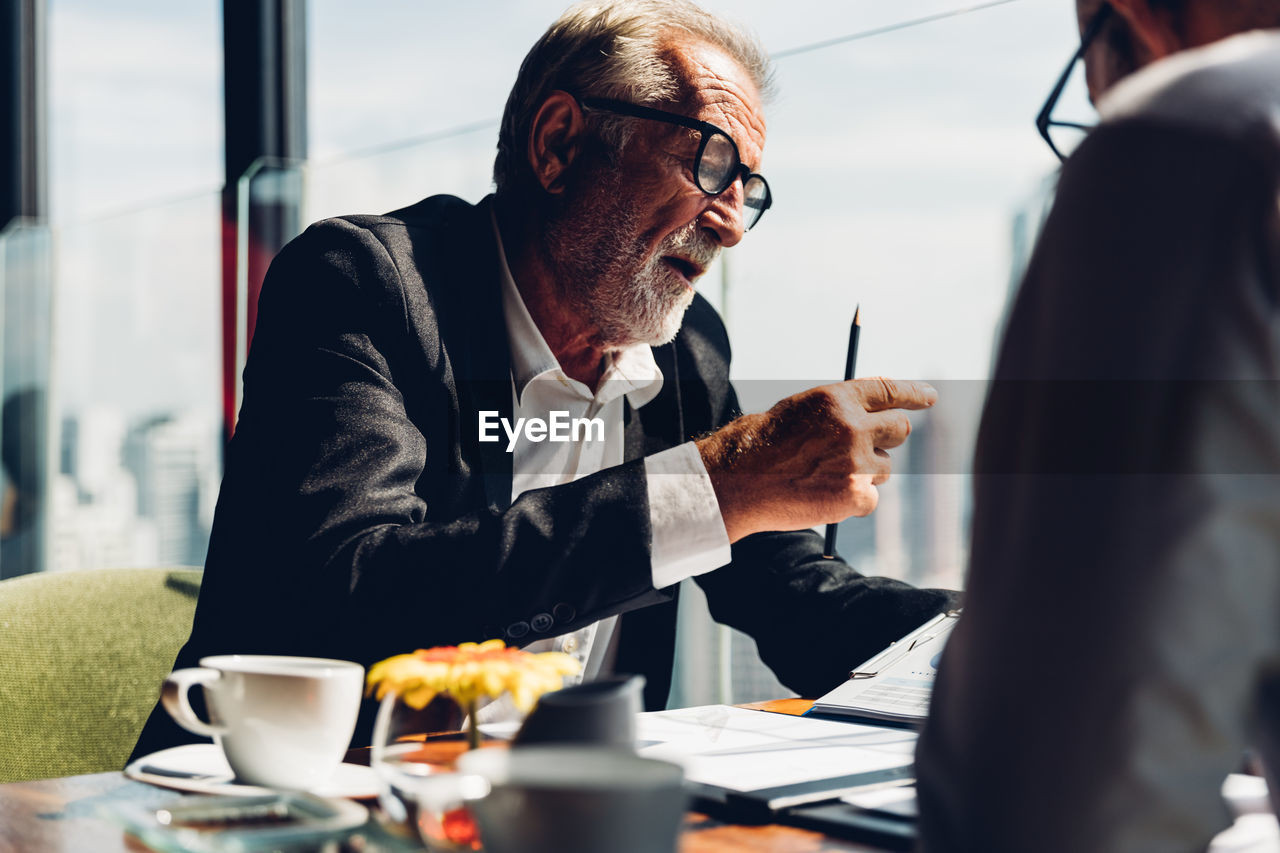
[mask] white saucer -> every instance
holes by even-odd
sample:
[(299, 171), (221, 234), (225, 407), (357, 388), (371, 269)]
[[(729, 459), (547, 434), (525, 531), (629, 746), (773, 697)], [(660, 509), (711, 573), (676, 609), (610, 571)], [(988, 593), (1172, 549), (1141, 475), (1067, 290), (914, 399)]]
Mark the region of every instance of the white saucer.
[[(269, 793), (270, 789), (235, 782), (233, 773), (219, 747), (214, 744), (202, 743), (169, 748), (137, 759), (126, 767), (124, 773), (130, 779), (176, 790), (195, 793), (238, 795), (242, 796)], [(344, 763), (339, 766), (330, 780), (310, 793), (323, 797), (337, 797), (355, 799), (375, 798), (379, 791), (378, 777), (370, 767)]]

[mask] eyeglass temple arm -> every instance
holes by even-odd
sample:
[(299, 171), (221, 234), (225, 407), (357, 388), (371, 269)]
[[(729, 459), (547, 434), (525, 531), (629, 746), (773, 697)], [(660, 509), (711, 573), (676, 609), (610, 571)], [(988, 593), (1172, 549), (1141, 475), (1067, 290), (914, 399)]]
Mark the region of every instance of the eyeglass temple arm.
[(1083, 51), (1081, 49), (1059, 78), (1036, 118), (1036, 126), (1042, 136), (1048, 139), (1048, 131), (1051, 121), (1051, 114), (1068, 82), (1075, 65)]
[[(1057, 81), (1036, 119), (1036, 126), (1044, 139), (1052, 145), (1048, 135), (1048, 129), (1051, 123), (1051, 114), (1068, 82), (1077, 62), (1081, 61), (1089, 47), (1100, 31), (1111, 10), (1110, 3), (1104, 3), (1091, 21), (1081, 40), (1080, 44), (1068, 65)], [(1061, 123), (1065, 126), (1081, 127), (1079, 125)]]

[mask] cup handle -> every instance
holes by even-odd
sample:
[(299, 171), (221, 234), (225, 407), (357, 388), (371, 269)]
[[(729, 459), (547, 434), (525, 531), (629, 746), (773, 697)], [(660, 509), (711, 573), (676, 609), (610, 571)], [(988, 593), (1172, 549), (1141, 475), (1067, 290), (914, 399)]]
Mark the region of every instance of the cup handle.
[(182, 727), (195, 734), (212, 737), (225, 733), (226, 728), (215, 724), (206, 723), (199, 719), (190, 705), (188, 693), (191, 686), (216, 681), (222, 676), (217, 670), (201, 667), (175, 670), (166, 678), (162, 688), (161, 699), (163, 705), (172, 718)]

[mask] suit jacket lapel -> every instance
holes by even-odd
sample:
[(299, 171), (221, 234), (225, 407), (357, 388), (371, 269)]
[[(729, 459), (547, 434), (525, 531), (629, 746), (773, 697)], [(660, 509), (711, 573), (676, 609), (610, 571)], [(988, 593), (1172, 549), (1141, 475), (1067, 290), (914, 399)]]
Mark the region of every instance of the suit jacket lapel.
[(465, 363), (457, 364), (457, 372), (463, 446), (472, 446), (488, 505), (492, 510), (501, 511), (510, 506), (513, 470), (512, 455), (506, 452), (504, 441), (480, 442), (477, 412), (496, 411), (500, 418), (513, 419), (509, 344), (502, 307), (498, 250), (493, 233), (490, 213), (491, 197), (477, 205), (474, 225), (477, 251), (474, 257), (489, 259), (487, 265), (479, 265), (479, 275), (473, 267), (473, 281), (461, 283), (471, 332), (467, 339)]
[(674, 344), (668, 344), (653, 350), (655, 360), (663, 375), (663, 386), (658, 396), (638, 410), (627, 401), (624, 418), (624, 459), (630, 460), (653, 454), (682, 443), (685, 439), (678, 371), (678, 363)]

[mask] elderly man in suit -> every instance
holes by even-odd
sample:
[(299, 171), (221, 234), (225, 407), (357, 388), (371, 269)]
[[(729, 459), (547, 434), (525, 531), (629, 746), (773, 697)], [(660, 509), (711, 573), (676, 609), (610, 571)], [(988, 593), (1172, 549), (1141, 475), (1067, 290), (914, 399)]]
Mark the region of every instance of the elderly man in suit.
[[(729, 346), (723, 324), (692, 286), (722, 250), (737, 244), (773, 202), (761, 170), (769, 62), (755, 41), (683, 0), (580, 5), (563, 14), (526, 57), (508, 102), (499, 136), (494, 195), (475, 206), (440, 195), (384, 216), (343, 217), (314, 225), (279, 253), (263, 287), (256, 331), (244, 376), (244, 402), (229, 452), (195, 624), (178, 666), (219, 651), (333, 656), (367, 663), (415, 648), (490, 638), (578, 655), (588, 676), (610, 671), (644, 673), (648, 707), (665, 706), (674, 647), (676, 584), (696, 575), (717, 619), (751, 633), (767, 663), (795, 690), (812, 694), (834, 687), (855, 664), (952, 603), (952, 594), (860, 575), (839, 559), (826, 559), (812, 526), (870, 512), (890, 468), (887, 453), (909, 434), (904, 410), (932, 406), (936, 394), (925, 384), (869, 379), (823, 387), (783, 400), (767, 413), (740, 417), (729, 375)], [(138, 752), (188, 738), (157, 713), (139, 741)], [(367, 713), (355, 737), (367, 743)]]
[(1064, 165), (1056, 199), (1013, 309), (980, 433), (971, 561), (965, 614), (949, 640), (917, 757), (924, 851), (1146, 853), (1201, 850), (1230, 821), (1218, 789), (1249, 743), (1271, 747), (1280, 716), (1280, 396), (1280, 29), (1280, 3), (1268, 0), (1079, 0), (1088, 85), (1103, 119)]

